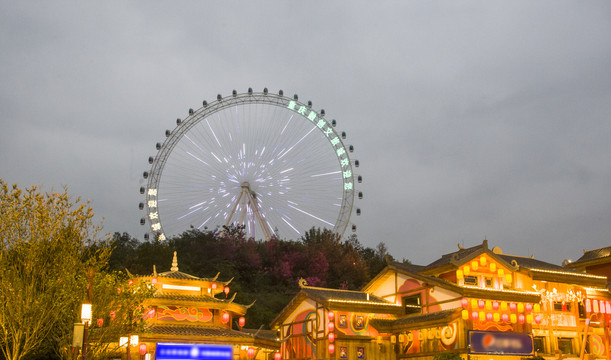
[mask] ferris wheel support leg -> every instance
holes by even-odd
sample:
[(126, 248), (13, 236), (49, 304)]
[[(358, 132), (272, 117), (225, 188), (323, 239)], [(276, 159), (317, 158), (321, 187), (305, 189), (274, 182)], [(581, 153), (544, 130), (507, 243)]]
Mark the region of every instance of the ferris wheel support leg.
[(256, 198), (253, 198), (250, 192), (246, 193), (251, 204), (252, 204), (252, 208), (255, 215), (261, 227), (265, 237), (267, 241), (271, 240), (271, 232), (268, 227), (266, 223), (264, 222), (259, 210), (258, 204), (255, 199)]
[[(238, 205), (239, 204), (241, 199), (244, 192), (242, 191), (239, 196), (235, 203), (229, 216), (225, 224), (225, 227), (228, 227), (234, 215)], [(221, 233), (221, 234), (224, 233), (224, 229)]]

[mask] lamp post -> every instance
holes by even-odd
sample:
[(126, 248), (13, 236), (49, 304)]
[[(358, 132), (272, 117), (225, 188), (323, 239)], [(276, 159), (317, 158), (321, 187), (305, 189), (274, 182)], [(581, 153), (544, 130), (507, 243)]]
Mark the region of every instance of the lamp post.
[(139, 336), (137, 335), (128, 335), (130, 336), (120, 337), (119, 344), (120, 348), (121, 347), (125, 346), (127, 350), (126, 351), (127, 360), (131, 360), (130, 347), (133, 346), (138, 346), (139, 340)]
[(84, 325), (83, 338), (82, 356), (83, 360), (86, 360), (87, 353), (88, 333), (88, 326), (92, 318), (92, 304), (88, 303), (83, 303), (81, 309), (81, 320)]

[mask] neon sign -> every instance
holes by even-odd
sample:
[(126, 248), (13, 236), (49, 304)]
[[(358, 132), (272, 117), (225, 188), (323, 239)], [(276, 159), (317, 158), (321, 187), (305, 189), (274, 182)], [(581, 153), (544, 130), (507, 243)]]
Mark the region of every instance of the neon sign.
[(232, 360), (233, 356), (233, 347), (224, 345), (198, 344), (163, 343), (157, 343), (156, 350), (156, 354), (155, 359), (160, 360)]

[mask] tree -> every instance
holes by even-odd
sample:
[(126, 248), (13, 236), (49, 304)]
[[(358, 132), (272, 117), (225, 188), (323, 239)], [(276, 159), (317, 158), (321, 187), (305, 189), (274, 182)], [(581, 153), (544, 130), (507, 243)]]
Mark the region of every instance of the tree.
[(87, 299), (87, 271), (91, 268), (96, 273), (100, 273), (108, 260), (111, 250), (108, 242), (94, 240), (101, 228), (93, 224), (93, 210), (79, 199), (72, 200), (65, 189), (59, 193), (43, 193), (35, 186), (22, 190), (17, 185), (9, 186), (0, 178), (0, 352), (4, 358), (16, 360), (28, 357), (49, 357), (59, 349), (58, 345), (71, 337), (73, 323), (79, 320), (80, 304)]

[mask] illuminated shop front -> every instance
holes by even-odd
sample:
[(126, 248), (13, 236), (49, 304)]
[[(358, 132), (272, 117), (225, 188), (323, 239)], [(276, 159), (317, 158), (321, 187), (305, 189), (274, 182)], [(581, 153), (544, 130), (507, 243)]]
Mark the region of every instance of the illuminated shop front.
[(273, 328), (279, 330), (282, 343), (281, 352), (282, 359), (312, 359), (316, 358), (347, 359), (431, 359), (440, 352), (452, 352), (473, 360), (494, 358), (517, 359), (538, 355), (550, 358), (581, 358), (587, 354), (591, 358), (609, 359), (610, 294), (606, 287), (606, 277), (586, 273), (534, 259), (503, 254), (499, 248), (489, 249), (486, 240), (480, 245), (464, 249), (443, 256), (429, 265), (420, 266), (388, 261), (387, 267), (359, 292), (315, 288), (303, 285), (300, 292), (274, 321)]
[(132, 359), (151, 359), (164, 360), (168, 359), (235, 360), (272, 360), (278, 348), (275, 334), (269, 331), (259, 331), (247, 330), (244, 316), (250, 306), (234, 303), (235, 294), (231, 292), (230, 286), (231, 280), (221, 281), (218, 274), (213, 278), (199, 278), (179, 271), (176, 253), (170, 271), (157, 274), (155, 267), (151, 275), (137, 277), (155, 288), (154, 296), (145, 302), (147, 309), (145, 330), (137, 335), (138, 340), (128, 348)]

